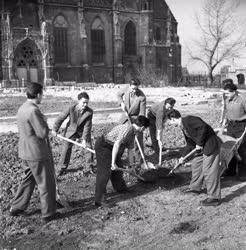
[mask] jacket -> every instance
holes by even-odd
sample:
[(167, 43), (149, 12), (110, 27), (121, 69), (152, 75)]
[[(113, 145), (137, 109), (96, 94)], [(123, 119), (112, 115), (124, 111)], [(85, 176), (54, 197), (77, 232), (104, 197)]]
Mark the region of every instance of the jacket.
[(17, 115), (17, 122), (19, 134), (18, 151), (19, 157), (24, 160), (37, 161), (41, 161), (50, 159), (51, 153), (48, 142), (48, 137), (49, 129), (46, 120), (44, 116), (37, 105), (28, 100), (19, 108)]
[(87, 106), (82, 114), (75, 108), (77, 104), (73, 104), (60, 114), (56, 120), (53, 126), (53, 130), (57, 132), (65, 119), (69, 117), (68, 123), (67, 123), (64, 131), (64, 135), (68, 138), (73, 138), (71, 137), (80, 138), (82, 137), (85, 141), (89, 142), (91, 139), (91, 132), (92, 124), (93, 110)]
[(187, 144), (186, 148), (184, 150), (182, 155), (184, 156), (192, 150), (197, 145), (202, 146), (203, 148), (203, 154), (208, 156), (219, 151), (219, 143), (217, 137), (217, 136), (211, 126), (209, 125), (205, 122), (199, 117), (189, 115), (187, 116), (182, 118), (182, 126), (183, 126), (182, 130), (184, 134)]
[[(133, 101), (131, 105), (130, 104), (130, 98), (131, 88), (128, 87), (127, 89), (120, 90), (117, 95), (117, 97), (119, 105), (120, 105), (120, 103), (124, 102), (127, 110), (128, 115), (132, 118), (138, 118), (136, 117), (140, 115), (145, 116), (146, 114), (146, 97), (143, 92), (139, 89), (136, 90), (136, 93)], [(127, 120), (127, 116), (124, 114), (122, 114), (122, 115), (119, 122), (121, 123), (125, 123)], [(124, 96), (124, 100), (123, 98)]]

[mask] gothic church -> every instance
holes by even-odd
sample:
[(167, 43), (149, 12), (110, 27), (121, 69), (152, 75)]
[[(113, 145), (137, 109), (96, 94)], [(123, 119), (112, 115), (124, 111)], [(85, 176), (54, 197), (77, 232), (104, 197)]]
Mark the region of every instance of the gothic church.
[(177, 33), (177, 22), (165, 0), (1, 0), (1, 14), (0, 31), (1, 35), (0, 46), (1, 59), (0, 64), (0, 79), (2, 83), (19, 86), (27, 81), (39, 81), (47, 85), (51, 85), (56, 81), (92, 82), (101, 83), (107, 82), (124, 83), (126, 74), (135, 76), (142, 68), (155, 70), (166, 74), (171, 83), (177, 82), (181, 76), (181, 47)]

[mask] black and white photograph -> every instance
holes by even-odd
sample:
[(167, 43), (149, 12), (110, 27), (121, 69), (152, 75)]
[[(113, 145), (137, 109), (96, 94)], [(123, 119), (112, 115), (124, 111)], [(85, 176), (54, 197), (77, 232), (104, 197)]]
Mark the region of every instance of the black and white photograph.
[(0, 0), (0, 224), (0, 250), (90, 250), (94, 249), (131, 250), (241, 250), (246, 249), (246, 24), (246, 0)]

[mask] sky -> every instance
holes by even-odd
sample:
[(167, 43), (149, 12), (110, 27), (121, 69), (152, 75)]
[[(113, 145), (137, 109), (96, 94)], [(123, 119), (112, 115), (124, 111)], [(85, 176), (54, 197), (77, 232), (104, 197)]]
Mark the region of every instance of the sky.
[[(188, 68), (189, 72), (193, 72), (206, 73), (206, 67), (199, 63), (195, 63), (189, 60), (187, 53), (187, 44), (191, 45), (191, 40), (196, 38), (197, 30), (195, 23), (195, 13), (199, 13), (201, 11), (203, 0), (165, 0), (172, 12), (178, 23), (178, 33), (182, 47), (182, 66)], [(246, 67), (246, 55), (244, 59), (239, 59), (241, 60), (234, 59), (234, 65), (237, 67)], [(241, 7), (239, 10), (238, 15), (242, 15), (245, 16), (246, 10), (246, 0), (242, 0)], [(230, 0), (233, 1), (235, 0)]]

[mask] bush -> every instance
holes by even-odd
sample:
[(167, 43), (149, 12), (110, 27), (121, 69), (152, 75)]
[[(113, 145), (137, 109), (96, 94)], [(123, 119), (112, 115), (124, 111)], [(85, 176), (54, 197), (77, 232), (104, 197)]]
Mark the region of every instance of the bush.
[(160, 71), (158, 71), (153, 67), (149, 67), (151, 68), (145, 69), (143, 68), (138, 71), (138, 77), (142, 85), (146, 87), (163, 87), (169, 85), (168, 76), (164, 73)]

